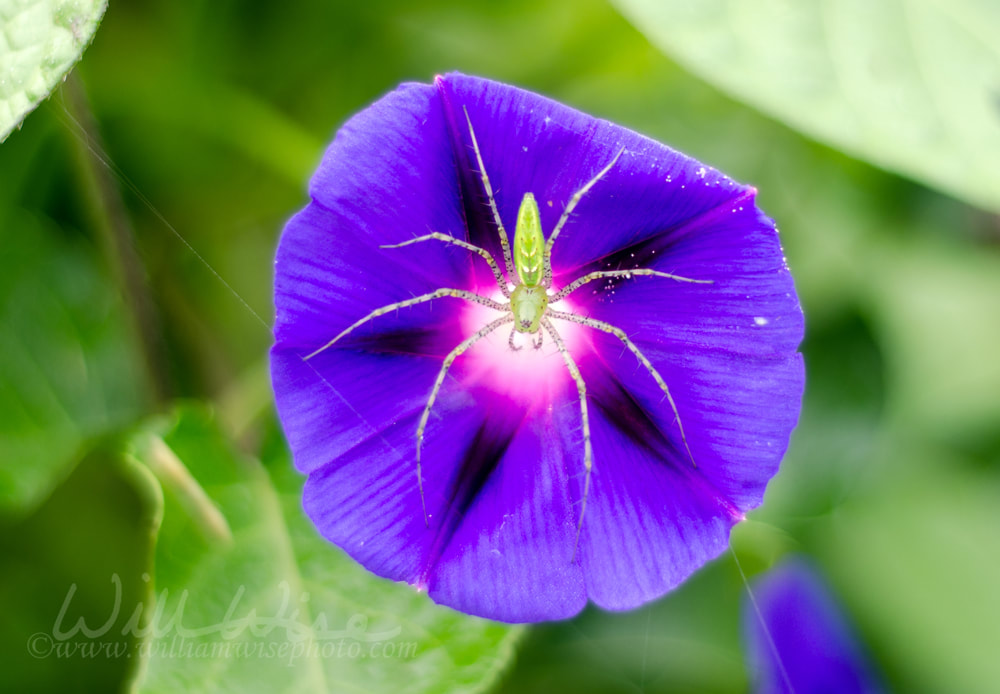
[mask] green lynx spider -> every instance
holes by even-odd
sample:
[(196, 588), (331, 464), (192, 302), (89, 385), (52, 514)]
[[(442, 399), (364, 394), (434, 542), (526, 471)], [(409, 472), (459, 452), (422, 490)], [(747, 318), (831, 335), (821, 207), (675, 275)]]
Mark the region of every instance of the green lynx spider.
[(421, 449), (425, 430), (433, 404), (454, 361), (480, 340), (506, 324), (513, 324), (508, 341), (511, 350), (521, 350), (514, 342), (515, 333), (531, 334), (533, 349), (541, 349), (544, 331), (551, 337), (577, 387), (582, 425), (585, 477), (574, 550), (578, 544), (588, 497), (593, 463), (586, 386), (578, 367), (551, 319), (573, 322), (614, 336), (619, 339), (649, 373), (663, 392), (671, 407), (688, 456), (694, 462), (675, 403), (665, 382), (648, 359), (622, 330), (606, 322), (553, 309), (551, 305), (588, 283), (602, 278), (631, 278), (635, 276), (653, 276), (694, 283), (711, 283), (711, 280), (698, 280), (647, 269), (600, 271), (588, 273), (550, 294), (553, 277), (551, 258), (553, 245), (579, 202), (614, 166), (625, 150), (621, 149), (610, 162), (571, 197), (547, 241), (542, 232), (538, 205), (531, 191), (524, 194), (518, 213), (512, 253), (507, 233), (501, 219), (471, 121), (466, 109), (465, 115), (479, 171), (499, 237), (510, 287), (492, 255), (485, 249), (443, 233), (435, 232), (382, 248), (397, 248), (432, 240), (460, 247), (481, 256), (489, 266), (507, 304), (465, 290), (446, 288), (378, 308), (349, 326), (324, 345), (306, 356), (307, 360), (321, 353), (360, 326), (379, 316), (407, 307), (445, 297), (458, 298), (488, 307), (503, 314), (463, 341), (446, 356), (422, 413), (416, 433), (416, 472), (425, 524), (429, 525), (421, 474)]

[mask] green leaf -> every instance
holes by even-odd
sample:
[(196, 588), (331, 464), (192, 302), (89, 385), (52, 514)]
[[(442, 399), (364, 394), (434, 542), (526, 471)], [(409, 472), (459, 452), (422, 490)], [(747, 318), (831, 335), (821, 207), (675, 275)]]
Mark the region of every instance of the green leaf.
[(1000, 314), (997, 310), (997, 299), (1000, 295), (1000, 256), (985, 249), (950, 243), (946, 236), (911, 243), (904, 247), (887, 244), (872, 254), (877, 280), (876, 304), (881, 330), (889, 352), (890, 366), (896, 392), (892, 400), (894, 425), (904, 433), (914, 431), (941, 439), (956, 435), (964, 437), (976, 432), (996, 432), (1000, 415), (1000, 360), (995, 358), (1000, 340)]
[(0, 0), (0, 144), (41, 101), (45, 99), (79, 59), (92, 38), (107, 6), (106, 0)]
[(825, 0), (811, 3), (792, 0), (615, 0), (618, 7), (657, 46), (708, 82), (815, 138), (878, 165), (942, 189), (983, 208), (1000, 210), (1000, 168), (996, 164), (1000, 146), (1000, 4), (988, 0), (901, 0), (889, 3), (860, 0)]
[(1000, 677), (1000, 664), (993, 646), (1000, 641), (1000, 600), (995, 589), (1000, 578), (1000, 513), (997, 503), (997, 478), (960, 469), (960, 460), (936, 451), (898, 444), (890, 450), (899, 458), (882, 488), (842, 506), (818, 536), (815, 547), (871, 646), (887, 669), (906, 674), (897, 691), (993, 692)]
[(146, 468), (122, 461), (119, 448), (108, 443), (89, 452), (35, 512), (21, 519), (0, 519), (0, 639), (5, 654), (0, 689), (11, 692), (46, 691), (115, 692), (136, 664), (139, 642), (128, 625), (134, 613), (152, 599), (147, 572), (162, 512), (162, 496), (159, 485)]
[(4, 271), (0, 275), (0, 486), (0, 515), (22, 516), (38, 505), (69, 471), (84, 441), (131, 421), (142, 403), (140, 368), (129, 348), (129, 333), (124, 323), (122, 302), (98, 270), (94, 251), (72, 241), (58, 238), (58, 230), (26, 212), (14, 211), (0, 219), (0, 239)]
[(510, 657), (520, 629), (461, 614), (435, 604), (408, 586), (374, 577), (318, 535), (301, 510), (301, 482), (286, 458), (271, 465), (273, 480), (263, 466), (234, 452), (205, 411), (186, 407), (169, 422), (157, 421), (133, 437), (132, 456), (150, 467), (164, 485), (166, 507), (155, 558), (156, 615), (135, 689), (141, 692), (207, 691), (216, 689), (222, 680), (230, 691), (350, 692), (355, 691), (432, 692), (478, 691), (491, 683)]

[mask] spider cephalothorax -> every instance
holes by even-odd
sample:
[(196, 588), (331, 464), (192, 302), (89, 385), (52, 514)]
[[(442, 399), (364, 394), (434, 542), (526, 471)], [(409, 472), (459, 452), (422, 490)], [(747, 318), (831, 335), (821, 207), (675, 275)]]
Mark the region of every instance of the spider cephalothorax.
[(501, 219), (471, 121), (466, 111), (466, 119), (481, 178), (498, 232), (506, 272), (505, 276), (490, 251), (442, 232), (434, 232), (382, 248), (396, 248), (433, 240), (457, 246), (477, 254), (488, 263), (501, 293), (508, 301), (504, 303), (466, 290), (442, 288), (426, 294), (378, 308), (343, 330), (331, 340), (306, 356), (307, 360), (325, 351), (358, 327), (377, 317), (396, 310), (444, 297), (458, 298), (485, 306), (502, 313), (459, 344), (445, 357), (420, 418), (416, 434), (416, 472), (425, 522), (429, 524), (424, 496), (420, 457), (424, 433), (432, 407), (447, 374), (454, 361), (480, 340), (502, 326), (513, 323), (508, 342), (512, 350), (522, 349), (513, 341), (516, 333), (531, 334), (534, 349), (542, 348), (544, 333), (548, 334), (557, 348), (578, 390), (581, 416), (585, 475), (576, 539), (578, 545), (588, 498), (593, 461), (586, 384), (574, 359), (552, 320), (573, 322), (615, 336), (635, 357), (649, 373), (666, 396), (675, 415), (676, 423), (689, 458), (694, 463), (677, 409), (666, 383), (651, 363), (624, 331), (606, 322), (573, 313), (556, 310), (552, 306), (585, 284), (600, 279), (652, 276), (693, 283), (711, 283), (711, 280), (698, 280), (644, 268), (590, 272), (553, 292), (552, 249), (575, 207), (583, 197), (616, 163), (625, 151), (621, 149), (609, 163), (573, 194), (548, 238), (544, 236), (537, 202), (531, 191), (524, 193), (517, 217), (513, 248)]

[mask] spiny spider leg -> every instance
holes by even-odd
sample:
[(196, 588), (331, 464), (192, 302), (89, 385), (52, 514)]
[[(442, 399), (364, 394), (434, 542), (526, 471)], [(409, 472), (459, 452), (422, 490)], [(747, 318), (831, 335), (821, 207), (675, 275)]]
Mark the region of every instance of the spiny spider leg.
[(654, 276), (672, 279), (684, 282), (708, 284), (714, 282), (710, 280), (698, 280), (648, 269), (635, 269), (631, 270), (601, 271), (593, 272), (583, 276), (566, 286), (550, 298), (550, 302), (559, 301), (577, 289), (586, 284), (597, 279), (621, 277), (629, 278), (633, 276)]
[(543, 317), (541, 321), (542, 327), (549, 333), (561, 354), (569, 372), (577, 387), (580, 405), (584, 446), (584, 459), (585, 477), (581, 508), (571, 562), (574, 562), (580, 537), (589, 491), (592, 463), (592, 450), (587, 402), (586, 386), (578, 367), (564, 343), (558, 332), (549, 320)]
[(392, 304), (376, 309), (344, 330), (327, 343), (303, 358), (308, 360), (324, 351), (358, 327), (374, 318), (399, 309), (445, 297), (452, 297), (459, 298), (483, 305), (498, 311), (509, 311), (508, 306), (471, 292), (457, 289), (443, 288), (430, 293)]
[(513, 351), (521, 351), (522, 347), (514, 344), (514, 339), (516, 332), (516, 328), (512, 328), (508, 338), (508, 342), (509, 348)]
[(467, 109), (463, 106), (472, 142), (483, 184), (488, 197), (490, 207), (497, 227), (502, 248), (507, 275), (512, 281), (515, 276), (512, 256), (508, 236), (500, 217), (491, 186)]
[(429, 527), (429, 521), (427, 513), (422, 483), (421, 464), (421, 450), (424, 433), (431, 409), (449, 369), (454, 361), (478, 341), (499, 327), (514, 320), (513, 314), (496, 319), (462, 342), (446, 356), (434, 384), (429, 398), (420, 418), (417, 433), (416, 461), (418, 484), (425, 524)]
[(624, 146), (608, 164), (572, 196), (547, 241), (545, 251), (546, 267), (545, 286), (551, 286), (552, 275), (551, 260), (552, 247), (572, 212), (583, 197), (615, 164), (625, 151)]
[(488, 264), (503, 295), (509, 298), (510, 294), (508, 285), (494, 259), (488, 251), (478, 246), (439, 232), (433, 232), (426, 235), (411, 239), (398, 244), (386, 245), (381, 245), (380, 248), (387, 249), (394, 249), (429, 240), (436, 240), (455, 245), (473, 252), (484, 258)]
[[(513, 351), (520, 351), (523, 347), (516, 345), (514, 341), (515, 335), (518, 332), (516, 328), (512, 328), (511, 332), (508, 338), (508, 342), (509, 348)], [(534, 334), (532, 341), (532, 346), (534, 350), (539, 350), (543, 345), (543, 333), (539, 331)]]
[(613, 325), (594, 319), (569, 313), (557, 311), (549, 309), (545, 314), (550, 317), (573, 322), (593, 328), (615, 336), (628, 348), (647, 370), (665, 394), (674, 414), (685, 448), (693, 466), (697, 468), (697, 464), (689, 447), (678, 410), (666, 384), (660, 375), (650, 362), (634, 343), (630, 339), (625, 332)]

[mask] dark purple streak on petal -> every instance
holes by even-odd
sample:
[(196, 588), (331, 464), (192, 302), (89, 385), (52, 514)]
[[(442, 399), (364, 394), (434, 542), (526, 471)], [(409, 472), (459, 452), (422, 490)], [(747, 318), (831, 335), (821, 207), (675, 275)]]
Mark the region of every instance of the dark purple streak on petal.
[(284, 347), (299, 346), (308, 354), (371, 310), (444, 287), (469, 288), (469, 254), (456, 254), (439, 242), (427, 242), (400, 249), (382, 249), (380, 245), (398, 243), (434, 231), (464, 236), (464, 221), (454, 176), (454, 165), (441, 106), (434, 89), (425, 85), (404, 85), (347, 122), (339, 132), (309, 186), (313, 201), (289, 223), (282, 237), (276, 260), (275, 302), (276, 306), (275, 336)]
[(674, 588), (708, 560), (718, 556), (727, 546), (729, 528), (736, 522), (730, 511), (713, 495), (703, 493), (677, 465), (665, 465), (661, 459), (621, 435), (602, 413), (593, 415), (591, 423), (595, 461), (580, 550), (581, 561), (589, 596), (596, 604), (607, 609), (629, 609)]
[(686, 454), (683, 448), (678, 449), (673, 443), (661, 430), (649, 413), (622, 384), (613, 372), (605, 371), (602, 377), (594, 378), (592, 373), (588, 373), (588, 391), (597, 409), (611, 425), (625, 437), (648, 454), (670, 465), (682, 461)]
[(804, 327), (802, 314), (772, 221), (755, 209), (750, 198), (646, 240), (641, 245), (609, 257), (611, 268), (593, 264), (584, 269), (628, 269), (639, 266), (697, 279), (711, 280), (713, 284), (695, 284), (654, 277), (637, 277), (615, 283), (610, 289), (598, 282), (571, 295), (583, 314), (613, 322), (639, 341), (673, 343), (694, 349), (711, 348), (738, 354), (767, 358), (793, 353), (802, 339)]
[(485, 417), (461, 456), (460, 461), (448, 486), (447, 503), (440, 518), (435, 524), (435, 540), (425, 559), (425, 563), (419, 582), (422, 587), (426, 585), (442, 553), (447, 547), (470, 507), (479, 496), (490, 477), (508, 450), (524, 419), (525, 413), (513, 408), (497, 407), (498, 403), (489, 403), (485, 408)]
[(582, 475), (581, 459), (576, 455), (576, 434), (579, 429), (579, 412), (570, 395), (575, 389), (567, 383), (566, 393), (556, 401), (552, 412), (539, 413), (524, 421), (504, 454), (468, 509), (436, 566), (430, 582), (429, 593), (435, 600), (469, 613), (509, 622), (529, 622), (569, 618), (585, 606), (587, 598), (580, 562), (572, 562), (578, 510), (575, 479)]
[[(699, 471), (696, 462), (689, 457), (674, 421), (668, 424), (673, 431), (672, 435), (667, 435), (661, 427), (664, 423), (656, 422), (650, 408), (643, 407), (612, 372), (606, 370), (603, 378), (591, 376), (588, 380), (590, 391), (594, 392), (593, 399), (601, 416), (623, 436), (650, 458), (670, 467), (693, 491), (712, 499), (728, 513), (734, 523), (743, 519), (743, 513), (725, 494), (713, 485), (710, 479)], [(658, 407), (656, 417), (662, 418), (662, 408)]]
[[(767, 359), (754, 358), (709, 350), (695, 350), (665, 341), (659, 344), (647, 342), (642, 345), (643, 351), (665, 380), (676, 403), (697, 468), (693, 468), (685, 452), (674, 461), (676, 469), (691, 470), (717, 493), (719, 503), (729, 504), (743, 514), (761, 504), (767, 482), (776, 472), (789, 440), (789, 432), (797, 420), (804, 379), (801, 356), (797, 354)], [(628, 351), (622, 354), (621, 343), (611, 336), (595, 336), (595, 348), (620, 380), (624, 388), (654, 421), (658, 430), (669, 438), (675, 450), (685, 451), (673, 412), (656, 383)]]

